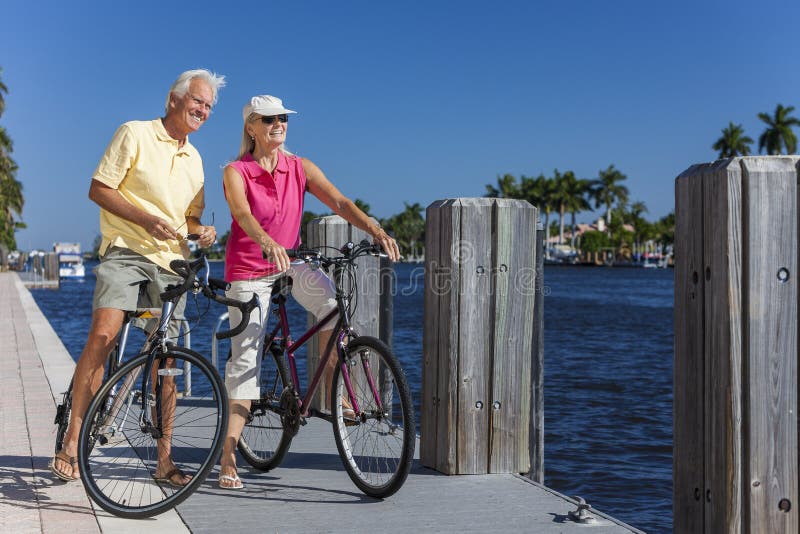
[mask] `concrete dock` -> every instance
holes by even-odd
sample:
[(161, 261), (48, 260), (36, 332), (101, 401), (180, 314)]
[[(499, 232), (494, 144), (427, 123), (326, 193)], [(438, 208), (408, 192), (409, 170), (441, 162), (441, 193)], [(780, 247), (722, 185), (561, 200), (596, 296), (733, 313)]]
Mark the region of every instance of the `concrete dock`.
[(0, 523), (0, 532), (26, 533), (141, 532), (153, 533), (270, 532), (354, 532), (506, 532), (567, 533), (625, 534), (642, 532), (592, 509), (596, 524), (585, 525), (572, 522), (567, 514), (577, 508), (575, 501), (518, 475), (446, 476), (416, 464), (401, 491), (383, 502), (363, 495), (350, 481), (337, 454), (330, 425), (314, 418), (302, 427), (281, 467), (264, 474), (240, 465), (239, 471), (246, 488), (236, 491), (220, 490), (216, 484), (218, 473), (215, 469), (201, 488), (176, 509), (147, 520), (124, 520), (109, 515), (91, 503), (79, 482), (63, 483), (51, 475), (48, 465), (54, 453), (55, 426), (53, 422), (56, 402), (69, 383), (75, 364), (16, 273), (0, 273)]

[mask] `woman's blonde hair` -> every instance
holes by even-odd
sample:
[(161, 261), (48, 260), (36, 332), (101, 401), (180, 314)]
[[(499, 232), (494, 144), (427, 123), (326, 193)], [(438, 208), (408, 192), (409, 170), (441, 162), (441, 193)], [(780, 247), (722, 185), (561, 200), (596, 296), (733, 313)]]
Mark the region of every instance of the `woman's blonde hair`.
[[(248, 123), (253, 122), (262, 116), (256, 113), (251, 113), (243, 125), (242, 138), (239, 153), (235, 160), (241, 160), (245, 154), (252, 154), (255, 147), (255, 141), (249, 134), (246, 127)], [(286, 149), (284, 143), (278, 148), (285, 156), (292, 156), (293, 154)]]

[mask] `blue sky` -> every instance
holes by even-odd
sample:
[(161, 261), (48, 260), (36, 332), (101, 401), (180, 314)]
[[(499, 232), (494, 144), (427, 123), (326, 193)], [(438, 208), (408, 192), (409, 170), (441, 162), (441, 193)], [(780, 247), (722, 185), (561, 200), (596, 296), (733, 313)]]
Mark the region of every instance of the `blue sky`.
[[(556, 167), (589, 179), (612, 163), (626, 174), (632, 201), (644, 201), (653, 220), (674, 210), (674, 178), (691, 164), (715, 160), (711, 145), (730, 120), (743, 125), (747, 134), (756, 140), (763, 130), (757, 112), (773, 112), (777, 103), (800, 106), (800, 1), (678, 1), (614, 0), (395, 2), (71, 2), (8, 0), (3, 2), (0, 65), (9, 92), (1, 122), (11, 136), (26, 201), (23, 219), (29, 227), (17, 234), (20, 248), (50, 248), (55, 241), (78, 241), (89, 248), (98, 231), (98, 208), (86, 198), (91, 174), (116, 127), (123, 122), (161, 117), (167, 90), (180, 71), (203, 66), (228, 77), (212, 117), (191, 140), (204, 156), (207, 214), (213, 211), (220, 234), (231, 224), (221, 186), (221, 169), (238, 151), (242, 106), (252, 94), (274, 94), (299, 113), (290, 120), (287, 147), (317, 163), (347, 196), (366, 200), (379, 218), (401, 211), (405, 202), (427, 204), (442, 198), (481, 196), (500, 174), (550, 175)], [(306, 208), (322, 212), (323, 206), (310, 198)]]

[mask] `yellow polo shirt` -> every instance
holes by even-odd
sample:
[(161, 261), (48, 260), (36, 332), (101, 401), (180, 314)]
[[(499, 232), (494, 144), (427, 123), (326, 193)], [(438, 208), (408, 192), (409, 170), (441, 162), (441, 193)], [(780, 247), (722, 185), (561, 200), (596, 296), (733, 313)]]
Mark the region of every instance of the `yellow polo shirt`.
[[(150, 121), (133, 121), (123, 124), (116, 132), (93, 175), (94, 179), (119, 191), (121, 195), (133, 205), (165, 220), (182, 235), (188, 234), (186, 216), (201, 217), (204, 207), (204, 176), (201, 157), (196, 149), (187, 140), (182, 148), (177, 141), (169, 136), (160, 119)], [(161, 241), (154, 238), (142, 227), (100, 208), (100, 224), (102, 241), (99, 252), (102, 256), (109, 247), (116, 246), (128, 248), (144, 256), (158, 265), (167, 269), (171, 260), (188, 258), (188, 247), (176, 240)]]

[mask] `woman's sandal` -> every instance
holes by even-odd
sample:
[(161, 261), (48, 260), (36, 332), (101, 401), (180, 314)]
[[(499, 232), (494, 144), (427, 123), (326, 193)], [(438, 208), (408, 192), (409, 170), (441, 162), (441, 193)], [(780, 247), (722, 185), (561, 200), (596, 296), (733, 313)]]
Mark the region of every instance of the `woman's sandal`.
[[(238, 475), (231, 476), (229, 475), (220, 475), (219, 478), (218, 484), (221, 489), (231, 490), (235, 490), (242, 489), (244, 485)], [(223, 485), (222, 483), (223, 481), (230, 482), (231, 485)]]
[[(184, 487), (191, 481), (192, 477), (185, 474), (179, 468), (175, 467), (164, 475), (160, 477), (153, 476), (154, 480), (158, 483), (166, 484), (173, 487), (180, 488)], [(182, 481), (187, 478), (186, 482)]]
[(356, 415), (348, 399), (344, 395), (342, 398), (342, 416), (345, 422), (345, 426), (353, 426), (359, 423), (357, 419), (356, 420)]
[[(80, 477), (75, 475), (75, 468), (77, 465), (77, 458), (67, 455), (63, 450), (56, 453), (50, 465), (51, 472), (62, 481), (68, 482), (77, 481)], [(64, 471), (57, 468), (56, 463), (57, 459), (70, 465), (72, 473), (68, 474)]]

